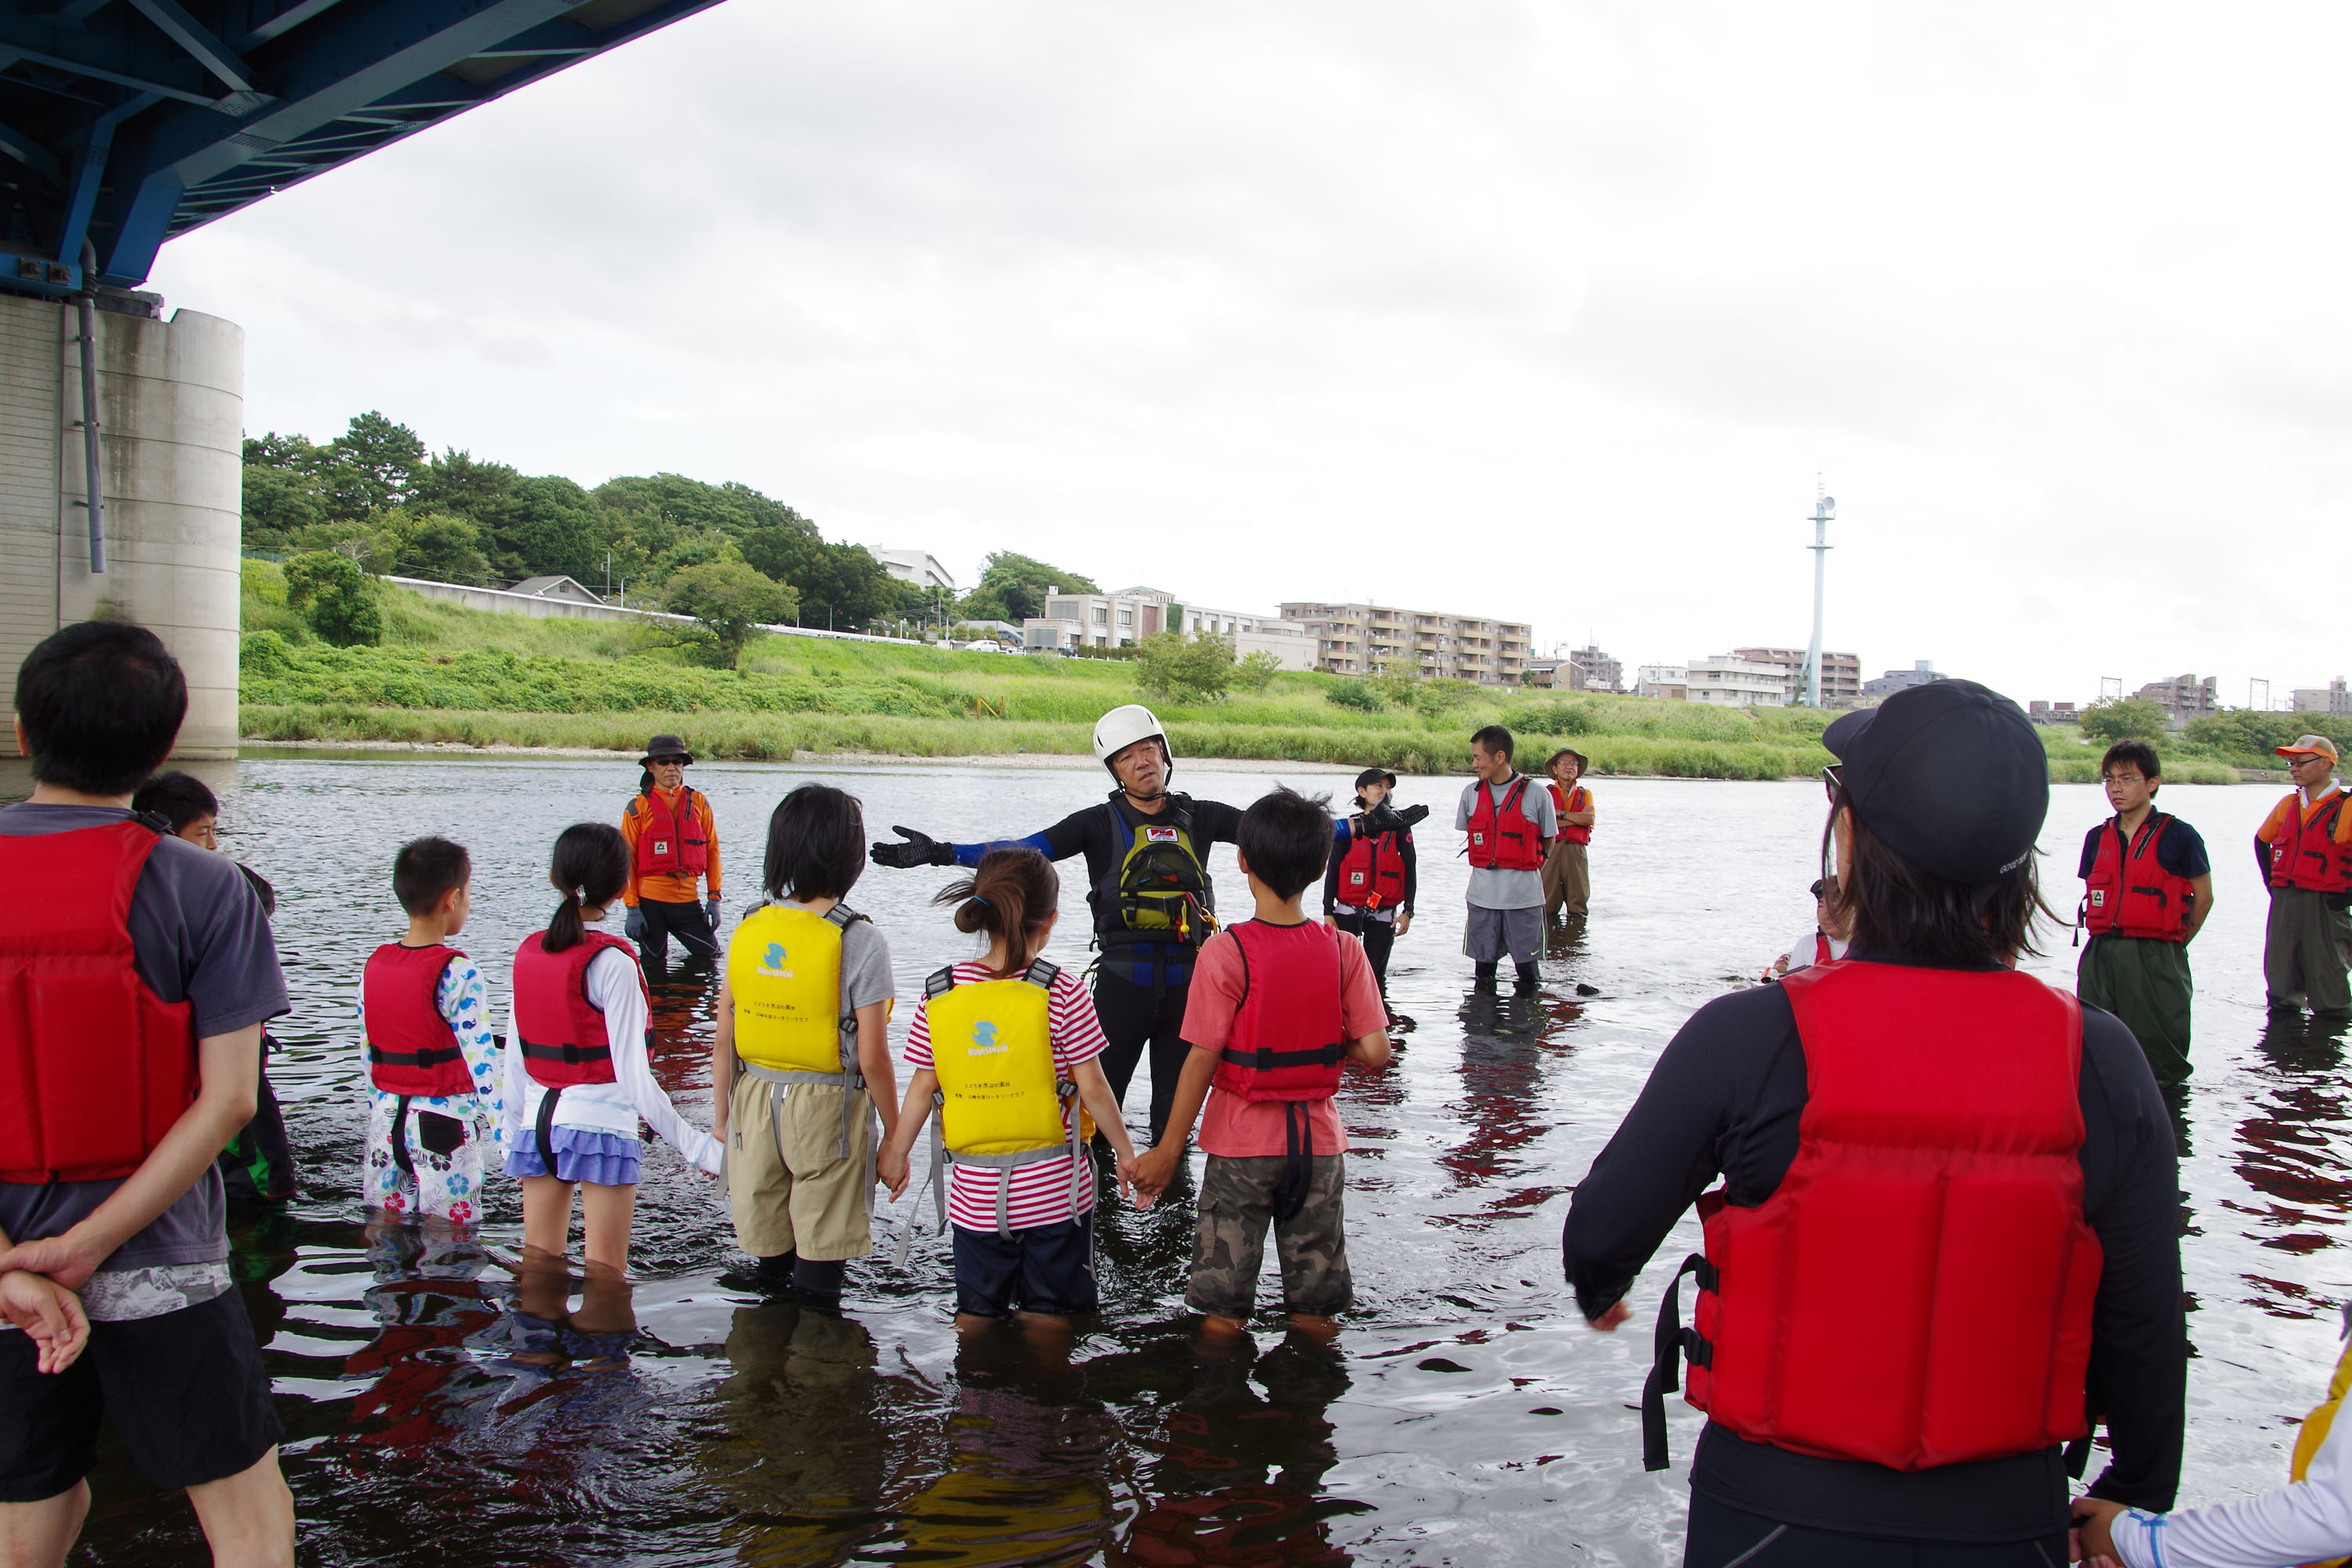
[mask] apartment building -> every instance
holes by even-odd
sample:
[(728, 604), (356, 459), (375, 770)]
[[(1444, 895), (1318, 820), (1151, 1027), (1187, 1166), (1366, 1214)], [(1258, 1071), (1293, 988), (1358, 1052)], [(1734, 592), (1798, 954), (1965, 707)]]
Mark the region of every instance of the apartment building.
[(1686, 667), (1678, 665), (1649, 664), (1637, 667), (1634, 695), (1657, 700), (1683, 700), (1687, 699), (1690, 672)]
[(1783, 670), (1777, 665), (1747, 660), (1730, 653), (1691, 661), (1685, 668), (1687, 700), (1739, 708), (1784, 706), (1788, 701)]
[(1529, 689), (1554, 690), (1587, 690), (1585, 671), (1567, 658), (1530, 658), (1524, 674), (1523, 684)]
[(1170, 617), (1176, 631), (1188, 636), (1219, 636), (1233, 643), (1237, 658), (1247, 658), (1255, 653), (1266, 652), (1280, 661), (1283, 669), (1305, 671), (1317, 668), (1317, 646), (1305, 623), (1278, 616), (1217, 609), (1186, 604), (1171, 606)]
[[(1851, 707), (1861, 698), (1863, 686), (1858, 654), (1825, 651), (1822, 654), (1821, 702), (1823, 708)], [(1786, 705), (1799, 705), (1805, 700), (1807, 649), (1759, 647), (1735, 648), (1731, 657), (1752, 663), (1772, 666), (1781, 672)]]
[(1362, 676), (1391, 670), (1410, 670), (1424, 678), (1465, 679), (1491, 685), (1522, 685), (1528, 670), (1531, 626), (1487, 618), (1360, 603), (1286, 602), (1280, 607), (1282, 618), (1301, 624), (1315, 645), (1316, 668), (1333, 673)]
[(1128, 647), (1161, 631), (1174, 596), (1157, 590), (1139, 587), (1112, 594), (1056, 593), (1046, 595), (1043, 615), (1037, 620), (1071, 623), (1078, 628), (1072, 640), (1078, 645), (1104, 647)]
[[(1619, 659), (1603, 652), (1595, 645), (1589, 645), (1585, 648), (1572, 651), (1567, 657), (1567, 662), (1580, 673), (1581, 679), (1572, 683), (1580, 689), (1598, 691), (1617, 692), (1622, 689), (1623, 666)], [(1559, 681), (1555, 684), (1569, 685), (1572, 682)]]
[(935, 556), (926, 551), (911, 548), (888, 547), (874, 550), (874, 556), (890, 576), (897, 580), (928, 589), (939, 589), (950, 594), (957, 593), (957, 585), (952, 576)]
[(2028, 705), (2028, 715), (2031, 721), (2036, 724), (2065, 724), (2074, 722), (2079, 716), (2076, 704), (2072, 701), (2053, 702), (2042, 700), (2031, 700)]
[(2209, 676), (2200, 679), (2193, 674), (2187, 674), (2147, 683), (2135, 694), (2138, 699), (2156, 702), (2176, 724), (2219, 710), (2218, 678)]
[(2292, 707), (2294, 711), (2339, 716), (2352, 716), (2352, 689), (2348, 689), (2345, 677), (2336, 677), (2326, 688), (2295, 688), (2292, 694)]
[(1948, 678), (1935, 669), (1931, 660), (1918, 660), (1910, 670), (1888, 670), (1883, 676), (1863, 683), (1862, 699), (1873, 705), (1900, 690)]

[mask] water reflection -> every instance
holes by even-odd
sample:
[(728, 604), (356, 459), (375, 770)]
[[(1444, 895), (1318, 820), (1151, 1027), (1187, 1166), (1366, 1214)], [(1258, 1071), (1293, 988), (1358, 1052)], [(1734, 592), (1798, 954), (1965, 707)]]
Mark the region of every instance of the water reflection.
[[(2275, 1013), (2269, 1015), (2257, 1047), (2264, 1064), (2263, 1090), (2239, 1126), (2238, 1171), (2253, 1192), (2270, 1200), (2267, 1205), (2238, 1205), (2260, 1246), (2306, 1256), (2336, 1247), (2347, 1204), (2352, 1204), (2352, 1179), (2339, 1152), (2352, 1126), (2343, 1086), (2336, 1076), (2343, 1064), (2344, 1023)], [(2326, 1315), (2331, 1310), (2301, 1282), (2250, 1274), (2254, 1306), (2273, 1316), (2303, 1318)]]

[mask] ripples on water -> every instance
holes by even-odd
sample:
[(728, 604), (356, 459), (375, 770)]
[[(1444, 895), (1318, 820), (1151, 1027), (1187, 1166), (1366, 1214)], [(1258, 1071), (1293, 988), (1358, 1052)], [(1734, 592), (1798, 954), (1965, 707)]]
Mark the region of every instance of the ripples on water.
[[(1749, 976), (1808, 927), (1819, 786), (1600, 780), (1591, 935), (1548, 956), (1538, 1001), (1473, 996), (1458, 941), (1464, 868), (1448, 826), (1458, 781), (1405, 780), (1400, 798), (1430, 802), (1418, 925), (1397, 947), (1391, 1000), (1413, 1021), (1389, 1074), (1348, 1081), (1350, 1244), (1360, 1300), (1334, 1352), (1263, 1327), (1254, 1344), (1223, 1360), (1196, 1354), (1181, 1300), (1190, 1205), (1105, 1210), (1099, 1258), (1106, 1310), (1060, 1359), (1004, 1334), (959, 1349), (946, 1247), (926, 1231), (901, 1268), (894, 1239), (919, 1194), (878, 1214), (877, 1255), (851, 1268), (850, 1316), (831, 1321), (728, 1288), (732, 1239), (716, 1187), (656, 1145), (640, 1194), (631, 1290), (526, 1279), (532, 1291), (571, 1290), (576, 1331), (640, 1330), (634, 1353), (550, 1370), (512, 1361), (502, 1310), (520, 1287), (477, 1246), (365, 1230), (357, 1201), (361, 1067), (344, 1018), (365, 953), (403, 929), (387, 885), (396, 846), (428, 831), (467, 843), (476, 861), (474, 922), (460, 942), (494, 974), (554, 903), (542, 874), (554, 832), (576, 818), (614, 819), (635, 770), (604, 762), (377, 758), (252, 760), (204, 770), (224, 796), (224, 845), (277, 883), (279, 937), (295, 1005), (273, 1064), (307, 1188), (288, 1213), (236, 1215), (234, 1257), (278, 1392), (307, 1560), (325, 1563), (1660, 1563), (1678, 1559), (1683, 1478), (1641, 1471), (1634, 1414), (1647, 1334), (1586, 1331), (1560, 1281), (1557, 1238), (1570, 1192), (1688, 1012)], [(2184, 1215), (2194, 1343), (2186, 1501), (2242, 1494), (2283, 1480), (2293, 1418), (2319, 1397), (2352, 1273), (2340, 1250), (2347, 1198), (2342, 1040), (2265, 1025), (2259, 970), (2262, 896), (2244, 846), (2276, 790), (2168, 787), (2164, 799), (2211, 844), (2221, 902), (2197, 946), (2196, 1078), (2185, 1109)], [(793, 784), (821, 776), (859, 794), (875, 833), (899, 821), (958, 840), (1029, 832), (1101, 795), (1091, 773), (904, 768), (834, 770), (701, 764), (691, 774), (719, 815), (731, 912), (751, 897), (766, 813)], [(185, 1504), (149, 1492), (109, 1449), (80, 1562), (181, 1563), (202, 1551)], [(902, 998), (969, 944), (924, 902), (949, 873), (869, 871), (852, 899), (890, 938)], [(712, 988), (690, 978), (656, 989), (657, 1076), (707, 1126)], [(2076, 846), (2106, 808), (2095, 788), (2059, 787), (2043, 843), (2053, 904), (2072, 910)], [(485, 1240), (520, 1246), (515, 1187), (491, 1184)], [(1194, 794), (1245, 803), (1265, 775), (1183, 773)], [(1247, 898), (1223, 846), (1213, 859), (1227, 908)], [(1698, 1244), (1689, 1221), (1659, 1251), (1670, 1262)], [(2061, 936), (2040, 968), (2063, 978), (2074, 960)], [(1066, 932), (1084, 929), (1083, 891), (1071, 879)], [(1673, 1450), (1686, 1461), (1697, 1418), (1683, 1411)], [(1653, 1268), (1633, 1299), (1650, 1311), (1664, 1271)], [(1343, 795), (1344, 778), (1291, 779)], [(1068, 936), (1052, 956), (1085, 962)]]

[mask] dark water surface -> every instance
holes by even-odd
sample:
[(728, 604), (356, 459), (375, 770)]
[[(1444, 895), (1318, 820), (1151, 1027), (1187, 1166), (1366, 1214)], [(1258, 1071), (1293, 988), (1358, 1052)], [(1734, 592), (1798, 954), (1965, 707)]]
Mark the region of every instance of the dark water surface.
[[(341, 1564), (709, 1563), (1661, 1563), (1679, 1559), (1683, 1475), (1643, 1473), (1634, 1414), (1647, 1331), (1603, 1337), (1583, 1328), (1560, 1281), (1557, 1238), (1568, 1196), (1679, 1021), (1808, 931), (1819, 786), (1600, 780), (1591, 934), (1548, 957), (1537, 1003), (1473, 997), (1458, 942), (1464, 868), (1449, 823), (1458, 781), (1406, 780), (1400, 799), (1429, 801), (1419, 926), (1398, 945), (1392, 1001), (1414, 1021), (1386, 1076), (1350, 1079), (1349, 1231), (1360, 1300), (1334, 1353), (1285, 1337), (1272, 1317), (1240, 1355), (1205, 1360), (1181, 1305), (1190, 1207), (1108, 1208), (1100, 1224), (1105, 1311), (1061, 1365), (1001, 1342), (958, 1352), (946, 1247), (926, 1231), (902, 1268), (894, 1238), (917, 1196), (879, 1215), (880, 1249), (851, 1270), (850, 1316), (829, 1321), (729, 1287), (733, 1246), (718, 1188), (656, 1144), (639, 1198), (633, 1295), (574, 1298), (583, 1326), (635, 1321), (643, 1338), (624, 1362), (550, 1372), (512, 1363), (502, 1311), (518, 1287), (477, 1245), (368, 1234), (357, 1200), (362, 1068), (347, 1008), (365, 953), (404, 928), (387, 885), (395, 847), (427, 831), (456, 837), (475, 853), (474, 922), (461, 941), (493, 976), (553, 904), (542, 873), (554, 832), (576, 818), (616, 819), (635, 770), (591, 761), (260, 758), (210, 770), (225, 798), (224, 843), (280, 889), (278, 933), (296, 1004), (274, 1065), (308, 1189), (289, 1212), (236, 1216), (236, 1260), (277, 1387), (307, 1562)], [(2220, 907), (2193, 952), (2200, 989), (2183, 1212), (2193, 1304), (2188, 1501), (2241, 1494), (2282, 1481), (2294, 1418), (2320, 1397), (2346, 1295), (2343, 1042), (2291, 1027), (2265, 1033), (2259, 971), (2261, 895), (2246, 844), (2276, 790), (2169, 787), (2163, 804), (2203, 829), (2215, 852)], [(731, 914), (754, 894), (760, 832), (782, 791), (820, 776), (861, 795), (872, 827), (904, 822), (957, 840), (1022, 834), (1101, 795), (1090, 773), (701, 764), (691, 774), (719, 814)], [(179, 1564), (201, 1552), (190, 1513), (131, 1476), (110, 1450), (79, 1563)], [(926, 972), (972, 949), (926, 900), (948, 872), (874, 870), (853, 896), (891, 940), (906, 1018)], [(708, 1126), (712, 986), (691, 977), (657, 989), (658, 1074), (692, 1119)], [(2074, 908), (2075, 846), (2105, 807), (2094, 788), (2060, 787), (2044, 842), (2053, 902)], [(1179, 772), (1194, 794), (1245, 803), (1265, 775)], [(491, 1184), (484, 1240), (520, 1246), (515, 1187)], [(1247, 899), (1223, 847), (1214, 859), (1228, 911)], [(1697, 1418), (1681, 1413), (1673, 1448), (1686, 1462)], [(1689, 1222), (1659, 1254), (1677, 1260), (1698, 1241)], [(1645, 1326), (1664, 1267), (1634, 1294)], [(2044, 971), (2066, 974), (2073, 958), (2060, 937)], [(1074, 877), (1065, 932), (1086, 927)], [(1075, 933), (1051, 956), (1084, 963)]]

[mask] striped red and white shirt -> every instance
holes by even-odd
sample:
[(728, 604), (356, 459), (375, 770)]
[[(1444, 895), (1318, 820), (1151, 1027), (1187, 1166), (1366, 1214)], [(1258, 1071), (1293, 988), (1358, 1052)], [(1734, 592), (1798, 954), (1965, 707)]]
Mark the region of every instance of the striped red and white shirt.
[[(952, 1224), (975, 1231), (995, 1232), (999, 1184), (1009, 1175), (1012, 1184), (1007, 1199), (1008, 1225), (1015, 1229), (1064, 1222), (1075, 1217), (1071, 1199), (1071, 1159), (1066, 1153), (1005, 1170), (955, 1164), (950, 1167), (949, 1214)], [(1097, 1058), (1108, 1046), (1089, 994), (1073, 973), (1064, 969), (1052, 983), (1048, 1004), (1052, 1051), (1057, 1078), (1068, 1079), (1075, 1065)], [(909, 1068), (927, 1069), (934, 1066), (926, 999), (917, 1004), (905, 1042), (904, 1059)], [(982, 963), (964, 962), (952, 966), (958, 986), (998, 979)], [(1088, 1212), (1094, 1205), (1094, 1182), (1089, 1178), (1079, 1183), (1077, 1213)], [(1079, 1110), (1075, 1095), (1062, 1101), (1066, 1135)]]

